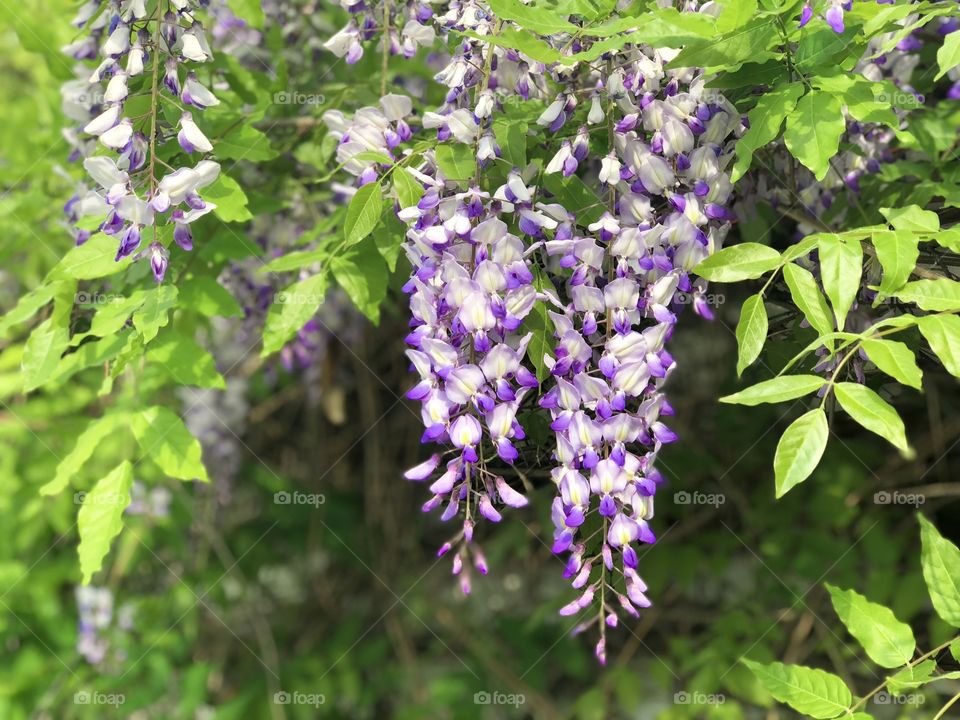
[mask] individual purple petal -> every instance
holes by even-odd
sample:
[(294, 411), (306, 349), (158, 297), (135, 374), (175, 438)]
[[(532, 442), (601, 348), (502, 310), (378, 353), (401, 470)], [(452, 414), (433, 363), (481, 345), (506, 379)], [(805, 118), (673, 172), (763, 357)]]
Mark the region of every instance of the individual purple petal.
[(411, 468), (404, 473), (404, 477), (409, 480), (416, 481), (422, 481), (429, 477), (437, 467), (440, 461), (440, 455), (435, 453), (425, 461)]

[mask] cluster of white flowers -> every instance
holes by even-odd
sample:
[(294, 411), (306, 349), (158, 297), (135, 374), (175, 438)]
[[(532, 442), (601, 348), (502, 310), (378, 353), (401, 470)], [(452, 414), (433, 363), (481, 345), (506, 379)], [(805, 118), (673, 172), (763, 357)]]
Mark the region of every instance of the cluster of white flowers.
[[(211, 60), (213, 55), (192, 0), (157, 0), (148, 11), (146, 0), (89, 0), (79, 11), (73, 23), (87, 32), (63, 51), (78, 61), (77, 78), (64, 84), (62, 91), (64, 113), (78, 124), (64, 133), (73, 148), (70, 160), (81, 161), (93, 185), (83, 185), (65, 207), (77, 245), (86, 241), (94, 230), (118, 237), (116, 260), (132, 255), (148, 256), (157, 282), (163, 279), (168, 263), (168, 250), (158, 238), (157, 227), (162, 222), (174, 223), (173, 239), (184, 250), (192, 249), (191, 224), (216, 207), (198, 193), (217, 179), (221, 167), (210, 159), (191, 160), (194, 155), (205, 156), (214, 148), (193, 118), (192, 111), (219, 104), (217, 97), (197, 78), (193, 65)], [(177, 169), (157, 156), (175, 135), (184, 157), (169, 155), (186, 163)], [(180, 112), (177, 128), (165, 126), (159, 103), (168, 103)], [(144, 229), (153, 227), (153, 239), (146, 251), (140, 251)], [(84, 61), (97, 61), (94, 70)]]

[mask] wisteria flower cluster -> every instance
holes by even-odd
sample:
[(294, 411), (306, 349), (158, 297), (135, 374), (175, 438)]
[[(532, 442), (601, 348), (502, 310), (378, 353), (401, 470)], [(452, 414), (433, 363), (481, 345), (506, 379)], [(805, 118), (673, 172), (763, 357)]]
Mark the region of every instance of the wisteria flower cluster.
[[(605, 660), (605, 628), (617, 625), (619, 611), (634, 615), (650, 604), (638, 567), (637, 543), (652, 543), (653, 495), (662, 478), (654, 464), (660, 447), (677, 439), (661, 418), (673, 412), (661, 389), (675, 364), (666, 348), (683, 304), (710, 318), (703, 282), (693, 283), (688, 272), (721, 244), (729, 226), (732, 187), (725, 169), (732, 158), (729, 140), (743, 129), (740, 116), (722, 96), (706, 92), (701, 71), (665, 69), (673, 54), (627, 44), (599, 67), (585, 64), (577, 71), (547, 65), (481, 39), (497, 30), (492, 15), (479, 6), (451, 3), (446, 12), (413, 10), (403, 30), (434, 21), (438, 32), (470, 32), (435, 76), (446, 89), (445, 103), (419, 120), (425, 133), (433, 129), (439, 143), (470, 146), (477, 168), (476, 178), (445, 178), (432, 150), (409, 163), (401, 144), (411, 138), (410, 100), (387, 94), (378, 108), (364, 108), (350, 118), (337, 110), (324, 117), (338, 141), (337, 159), (363, 186), (393, 173), (410, 173), (424, 189), (417, 206), (396, 208), (408, 227), (406, 249), (414, 273), (407, 285), (411, 310), (410, 357), (420, 380), (408, 396), (423, 403), (424, 441), (449, 446), (406, 474), (407, 479), (426, 480), (439, 468), (425, 511), (444, 505), (444, 521), (464, 513), (464, 529), (439, 551), (443, 554), (462, 541), (453, 565), (466, 592), (470, 587), (463, 556), (472, 545), (475, 512), (499, 522), (498, 504), (519, 507), (528, 501), (486, 465), (491, 457), (508, 466), (521, 456), (515, 444), (526, 436), (515, 417), (524, 400), (549, 411), (555, 436), (554, 552), (569, 554), (566, 572), (580, 596), (560, 611), (569, 616), (600, 607), (579, 629), (600, 621), (599, 660)], [(579, 120), (573, 135), (559, 141), (543, 173), (582, 177), (603, 199), (605, 211), (577, 214), (536, 185), (526, 168), (511, 169), (503, 186), (485, 189), (479, 180), (488, 167), (503, 162), (492, 122), (509, 101), (548, 100), (537, 122), (552, 137)], [(356, 18), (327, 44), (332, 51), (354, 62), (363, 53), (362, 41), (374, 39), (379, 8), (351, 5)], [(529, 338), (520, 325), (536, 303), (548, 314), (557, 341), (552, 354), (525, 359)], [(542, 364), (550, 379), (540, 385), (527, 363)], [(372, 160), (370, 152), (388, 154), (396, 163), (386, 167)], [(585, 50), (589, 43), (561, 40), (568, 49)], [(606, 151), (598, 154), (597, 130), (606, 136)], [(474, 552), (476, 566), (486, 573), (486, 563)]]
[(133, 607), (128, 604), (115, 605), (113, 593), (108, 587), (89, 586), (77, 586), (75, 593), (78, 610), (78, 622), (77, 651), (90, 665), (101, 665), (112, 660), (123, 661), (125, 654), (122, 645), (122, 636), (133, 628)]
[[(197, 6), (190, 0), (157, 0), (150, 11), (144, 1), (119, 3), (111, 0), (89, 0), (79, 11), (73, 23), (87, 32), (63, 51), (78, 61), (99, 61), (91, 73), (87, 65), (78, 66), (78, 78), (63, 87), (64, 112), (79, 125), (66, 135), (73, 148), (71, 159), (81, 161), (94, 185), (80, 189), (65, 208), (69, 221), (80, 224), (73, 231), (77, 245), (85, 242), (91, 234), (90, 226), (79, 222), (85, 217), (102, 218), (98, 230), (118, 239), (116, 260), (131, 256), (148, 257), (157, 282), (163, 280), (168, 264), (168, 249), (159, 241), (157, 229), (161, 217), (174, 225), (173, 240), (185, 251), (193, 248), (191, 224), (217, 207), (201, 197), (200, 191), (218, 179), (220, 164), (205, 158), (214, 147), (193, 119), (193, 112), (219, 104), (219, 100), (198, 78), (193, 65), (210, 61), (213, 55), (203, 26), (196, 15)], [(158, 146), (169, 142), (175, 136), (188, 164), (175, 169), (158, 157)], [(159, 103), (169, 103), (181, 113), (177, 129), (162, 126)], [(153, 238), (147, 249), (141, 250), (143, 233), (152, 227)], [(133, 106), (146, 111), (132, 116), (126, 113)], [(133, 100), (139, 94), (148, 98), (147, 106)], [(97, 154), (102, 147), (108, 154)]]
[[(477, 515), (498, 523), (502, 516), (496, 505), (523, 507), (528, 500), (487, 466), (492, 457), (510, 465), (519, 455), (514, 443), (526, 436), (515, 416), (526, 393), (539, 383), (522, 361), (530, 338), (519, 330), (538, 297), (524, 245), (498, 216), (530, 201), (531, 191), (516, 174), (492, 196), (474, 184), (462, 192), (448, 180), (432, 156), (410, 172), (425, 190), (417, 205), (399, 209), (399, 217), (409, 225), (405, 250), (414, 272), (404, 290), (410, 295), (411, 323), (408, 355), (421, 380), (407, 395), (421, 402), (425, 442), (453, 446), (446, 454), (438, 453), (405, 474), (409, 480), (428, 480), (443, 461), (442, 473), (430, 486), (431, 498), (424, 506), (425, 512), (443, 506), (442, 520), (463, 517), (462, 529), (438, 551), (443, 556), (455, 546), (454, 569), (466, 594), (470, 591), (470, 557), (480, 573), (487, 574), (486, 559), (472, 537)], [(379, 181), (378, 168), (358, 159), (365, 152), (391, 152), (412, 135), (407, 119), (413, 105), (408, 97), (389, 95), (382, 99), (380, 108), (364, 108), (348, 119), (340, 112), (329, 112), (324, 118), (338, 139), (337, 160), (363, 184)], [(403, 166), (395, 165), (392, 172), (409, 172)]]
[[(628, 62), (603, 79), (598, 103), (606, 102), (613, 147), (600, 163), (597, 185), (607, 187), (608, 209), (592, 224), (570, 215), (567, 229), (546, 242), (547, 253), (564, 272), (566, 301), (562, 312), (551, 312), (557, 340), (551, 371), (557, 384), (539, 400), (550, 411), (557, 440), (555, 480), (560, 491), (553, 507), (556, 552), (570, 552), (566, 574), (583, 594), (561, 610), (562, 614), (578, 614), (600, 598), (600, 613), (584, 624), (617, 625), (617, 609), (636, 616), (638, 607), (649, 607), (645, 584), (637, 573), (636, 543), (652, 543), (653, 496), (662, 478), (654, 463), (660, 447), (678, 438), (660, 418), (673, 412), (661, 389), (676, 364), (665, 346), (674, 331), (678, 310), (687, 302), (700, 315), (712, 317), (701, 283), (694, 284), (687, 273), (721, 244), (729, 226), (732, 187), (724, 168), (732, 160), (730, 138), (742, 129), (740, 116), (724, 98), (705, 92), (701, 73), (664, 69), (670, 54), (631, 48)], [(623, 575), (626, 594), (617, 591), (607, 577), (616, 570)], [(586, 538), (581, 530), (593, 516), (599, 516), (599, 528)], [(596, 654), (603, 661), (605, 649), (602, 635)], [(614, 553), (621, 555), (621, 567), (615, 567)], [(548, 113), (539, 122), (553, 122)]]

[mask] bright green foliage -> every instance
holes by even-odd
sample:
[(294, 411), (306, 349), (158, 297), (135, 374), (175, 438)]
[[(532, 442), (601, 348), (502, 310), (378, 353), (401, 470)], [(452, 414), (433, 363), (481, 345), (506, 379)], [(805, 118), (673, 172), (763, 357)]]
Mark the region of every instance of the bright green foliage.
[(834, 610), (852, 635), (860, 642), (869, 657), (880, 666), (887, 668), (894, 668), (905, 664), (912, 658), (917, 644), (909, 626), (899, 621), (889, 608), (870, 601), (854, 590), (845, 590), (827, 584)]
[(829, 431), (825, 413), (820, 407), (806, 413), (793, 422), (785, 431), (779, 442), (774, 460), (776, 494), (778, 499), (810, 475), (819, 463), (827, 444)]
[(83, 497), (77, 522), (80, 539), (78, 550), (81, 571), (84, 583), (89, 583), (95, 573), (99, 571), (114, 539), (120, 532), (123, 526), (122, 515), (124, 508), (129, 504), (133, 467), (129, 461), (124, 461), (95, 484), (92, 490)]
[(765, 665), (747, 660), (743, 661), (758, 678), (762, 684), (776, 699), (789, 705), (797, 711), (808, 717), (823, 719), (836, 717), (847, 710), (852, 702), (852, 696), (848, 688), (839, 677), (821, 670), (795, 665), (786, 665), (776, 662)]

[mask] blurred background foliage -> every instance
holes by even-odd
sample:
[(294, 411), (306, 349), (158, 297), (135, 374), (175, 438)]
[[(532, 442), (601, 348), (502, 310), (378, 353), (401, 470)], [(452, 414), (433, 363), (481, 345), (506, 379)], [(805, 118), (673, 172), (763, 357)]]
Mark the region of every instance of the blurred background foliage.
[[(101, 661), (92, 664), (79, 650), (76, 506), (72, 492), (46, 499), (37, 493), (75, 440), (101, 381), (93, 371), (49, 394), (20, 393), (20, 343), (4, 340), (0, 347), (0, 698), (1, 718), (351, 718), (500, 718), (789, 718), (740, 662), (741, 657), (829, 667), (863, 693), (882, 679), (834, 616), (824, 582), (855, 588), (911, 624), (923, 648), (949, 638), (949, 628), (932, 613), (920, 572), (916, 507), (878, 502), (875, 493), (896, 490), (924, 495), (922, 510), (949, 537), (958, 541), (958, 385), (933, 362), (923, 362), (926, 390), (898, 404), (918, 453), (911, 462), (891, 453), (880, 438), (838, 421), (827, 455), (810, 481), (775, 503), (770, 462), (777, 436), (798, 411), (783, 407), (737, 408), (715, 402), (736, 387), (734, 328), (741, 296), (725, 296), (713, 324), (694, 319), (675, 338), (678, 371), (669, 385), (681, 441), (660, 459), (670, 484), (657, 508), (659, 541), (640, 557), (656, 604), (612, 639), (607, 669), (596, 666), (590, 643), (570, 635), (573, 620), (556, 615), (566, 589), (548, 545), (550, 485), (534, 477), (540, 498), (511, 521), (481, 535), (494, 571), (465, 599), (433, 554), (447, 534), (434, 518), (419, 513), (420, 496), (399, 474), (419, 458), (417, 409), (400, 397), (410, 381), (401, 361), (405, 323), (394, 282), (378, 328), (347, 307), (333, 309), (343, 324), (325, 339), (323, 361), (310, 372), (290, 372), (268, 360), (222, 364), (229, 388), (205, 392), (225, 399), (234, 380), (244, 385), (249, 401), (227, 422), (205, 419), (216, 440), (204, 446), (212, 484), (179, 484), (144, 466), (134, 477), (169, 494), (169, 512), (132, 514), (96, 585), (109, 590), (114, 604)], [(69, 195), (58, 86), (72, 68), (55, 50), (71, 40), (69, 2), (0, 3), (0, 71), (3, 120), (0, 124), (0, 310), (6, 312), (72, 245), (61, 224), (63, 202)], [(315, 41), (337, 26), (322, 8), (303, 5), (304, 21), (292, 36), (276, 25), (266, 31), (267, 44), (283, 59), (271, 81), (256, 57), (247, 61), (253, 106), (278, 121), (268, 126), (275, 159), (233, 169), (249, 177), (254, 215), (274, 211), (289, 198), (326, 216), (333, 208), (326, 176), (331, 149), (317, 120), (324, 109), (376, 99), (372, 57), (350, 68), (320, 55)], [(930, 686), (928, 705), (868, 707), (876, 719), (929, 717), (953, 687)], [(326, 97), (309, 109), (271, 105), (271, 92), (295, 72), (294, 86)], [(773, 344), (752, 379), (765, 378), (803, 345), (798, 338)], [(204, 259), (213, 274), (248, 252), (228, 238)], [(82, 693), (122, 694), (122, 706), (85, 706)], [(323, 495), (323, 504), (282, 504), (276, 492)], [(317, 706), (274, 702), (277, 692), (324, 697)], [(522, 705), (483, 704), (477, 693), (523, 696)], [(263, 230), (255, 221), (237, 231), (247, 240)]]

